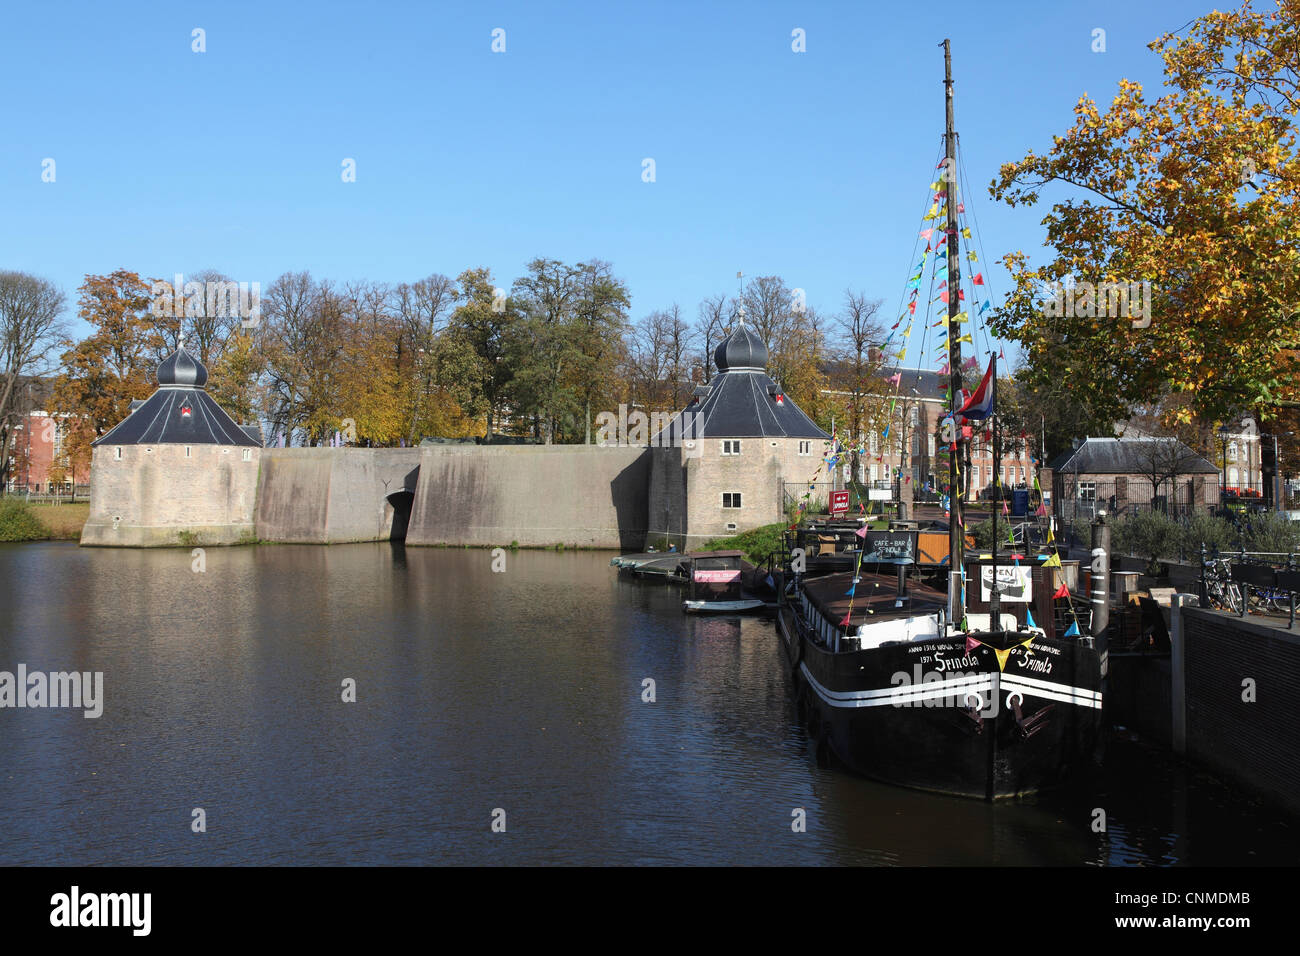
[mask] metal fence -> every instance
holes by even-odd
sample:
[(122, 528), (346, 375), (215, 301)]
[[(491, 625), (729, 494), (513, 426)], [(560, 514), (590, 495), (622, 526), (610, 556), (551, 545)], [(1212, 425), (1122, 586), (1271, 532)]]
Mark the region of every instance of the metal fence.
[(1073, 476), (1067, 476), (1058, 482), (1056, 490), (1058, 495), (1054, 510), (1058, 517), (1068, 522), (1078, 518), (1093, 518), (1100, 510), (1112, 515), (1130, 515), (1142, 512), (1159, 511), (1175, 516), (1189, 515), (1195, 511), (1213, 510), (1218, 507), (1217, 485), (1206, 482), (1203, 476), (1161, 482), (1158, 494), (1153, 494), (1150, 480), (1139, 478), (1120, 478), (1104, 480), (1077, 479)]
[(7, 497), (20, 499), (28, 503), (47, 504), (56, 504), (85, 502), (89, 500), (89, 485), (79, 485), (72, 489), (57, 490), (53, 493), (38, 493), (26, 489), (18, 488), (6, 491), (0, 488), (0, 497)]

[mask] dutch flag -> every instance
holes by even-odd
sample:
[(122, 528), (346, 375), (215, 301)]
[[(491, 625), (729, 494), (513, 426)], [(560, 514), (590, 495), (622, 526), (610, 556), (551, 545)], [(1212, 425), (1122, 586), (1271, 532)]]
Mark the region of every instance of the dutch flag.
[(994, 390), (993, 379), (995, 372), (995, 358), (991, 358), (988, 369), (979, 386), (975, 391), (958, 410), (958, 414), (969, 420), (981, 420), (989, 418), (993, 414), (994, 398)]

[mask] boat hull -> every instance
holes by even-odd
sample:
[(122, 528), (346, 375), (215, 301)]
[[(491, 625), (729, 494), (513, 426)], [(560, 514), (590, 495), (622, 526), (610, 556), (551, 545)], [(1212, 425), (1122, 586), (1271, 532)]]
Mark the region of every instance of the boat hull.
[(762, 610), (766, 605), (762, 599), (740, 599), (716, 601), (687, 600), (683, 602), (683, 610), (688, 613), (707, 613), (730, 614), (751, 612)]
[(815, 745), (831, 752), (850, 770), (888, 783), (942, 793), (986, 799), (1009, 798), (1056, 786), (1093, 759), (1102, 725), (1101, 677), (1096, 652), (1083, 642), (1034, 638), (1027, 647), (1013, 649), (1000, 670), (994, 648), (980, 645), (967, 654), (964, 637), (930, 639), (849, 652), (832, 652), (806, 634), (794, 609), (786, 605), (778, 613), (778, 627), (802, 712)]

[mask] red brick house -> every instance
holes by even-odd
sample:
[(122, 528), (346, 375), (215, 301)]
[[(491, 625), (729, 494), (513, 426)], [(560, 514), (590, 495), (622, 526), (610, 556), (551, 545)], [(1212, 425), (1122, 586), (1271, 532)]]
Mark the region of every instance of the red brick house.
[(74, 471), (63, 449), (67, 432), (66, 415), (54, 415), (44, 410), (31, 410), (15, 428), (11, 440), (8, 479), (5, 490), (8, 494), (57, 494), (71, 496), (79, 485), (83, 494), (89, 490), (89, 466), (83, 465)]

